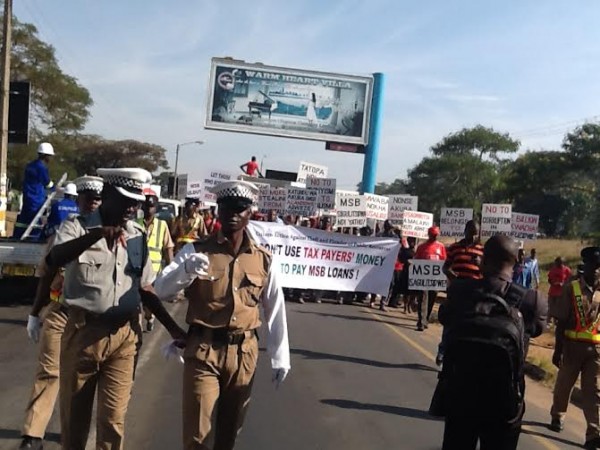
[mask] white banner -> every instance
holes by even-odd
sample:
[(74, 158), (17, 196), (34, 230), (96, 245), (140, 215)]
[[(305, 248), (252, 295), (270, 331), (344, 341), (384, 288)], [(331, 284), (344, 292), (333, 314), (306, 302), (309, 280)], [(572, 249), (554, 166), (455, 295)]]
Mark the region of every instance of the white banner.
[(388, 218), (392, 224), (397, 225), (402, 225), (402, 213), (406, 210), (418, 211), (418, 196), (404, 195), (389, 195), (388, 212)]
[(366, 208), (363, 196), (359, 195), (345, 195), (343, 196), (336, 196), (336, 210), (337, 214), (336, 225), (338, 227), (363, 227), (367, 225)]
[(326, 178), (328, 173), (328, 167), (306, 162), (301, 161), (299, 167), (296, 181), (302, 183), (306, 183), (307, 178), (311, 177), (320, 178)]
[(490, 237), (496, 234), (504, 234), (509, 235), (511, 231), (512, 205), (508, 204), (482, 204), (481, 237)]
[(359, 292), (366, 292), (384, 296), (388, 295), (395, 262), (399, 249), (399, 241), (395, 239), (364, 237), (335, 233), (303, 227), (296, 227), (266, 222), (251, 221), (248, 228), (249, 233), (256, 242), (270, 250), (273, 255), (272, 267), (277, 271), (282, 287), (306, 289)]
[(332, 178), (321, 178), (309, 177), (306, 181), (307, 188), (317, 191), (317, 209), (335, 209), (336, 187), (336, 179)]
[(373, 219), (382, 221), (387, 219), (388, 215), (388, 197), (373, 194), (367, 193), (363, 195), (365, 200), (366, 215), (367, 219)]
[(268, 213), (270, 210), (276, 210), (277, 212), (282, 213), (285, 211), (286, 205), (287, 193), (286, 188), (271, 188), (267, 189), (261, 189), (258, 203), (259, 210), (264, 213)]
[(416, 260), (414, 259), (410, 261), (409, 270), (409, 290), (426, 291), (442, 291), (446, 290), (447, 282), (447, 278), (442, 269), (445, 261), (429, 260)]
[(467, 208), (441, 208), (440, 224), (441, 236), (458, 237), (463, 237), (466, 223), (473, 219), (473, 209)]
[(305, 216), (310, 216), (316, 214), (316, 207), (317, 193), (316, 191), (303, 188), (288, 187), (286, 190), (286, 207), (285, 209), (287, 214)]
[(406, 210), (403, 212), (402, 227), (402, 237), (413, 237), (421, 239), (428, 239), (428, 229), (433, 225), (433, 214), (423, 212)]
[(522, 239), (533, 240), (537, 239), (537, 236), (539, 224), (539, 215), (535, 215), (515, 212), (513, 212), (511, 216), (511, 236), (516, 239)]

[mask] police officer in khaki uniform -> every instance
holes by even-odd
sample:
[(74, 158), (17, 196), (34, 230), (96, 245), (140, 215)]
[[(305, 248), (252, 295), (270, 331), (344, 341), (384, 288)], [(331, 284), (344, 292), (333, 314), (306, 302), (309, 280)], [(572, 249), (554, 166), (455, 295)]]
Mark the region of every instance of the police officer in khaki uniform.
[(600, 421), (599, 417), (600, 397), (598, 379), (600, 369), (600, 247), (587, 247), (582, 250), (583, 270), (569, 283), (565, 284), (561, 298), (556, 307), (556, 316), (557, 321), (555, 351), (553, 357), (553, 362), (559, 369), (554, 391), (554, 397), (551, 412), (552, 419), (550, 428), (558, 433), (563, 429), (564, 417), (566, 413), (572, 389), (580, 373), (583, 404), (583, 409), (587, 424), (585, 449), (600, 449)]
[(175, 243), (175, 251), (177, 252), (187, 243), (192, 243), (207, 236), (208, 235), (204, 221), (203, 216), (197, 211), (200, 204), (200, 200), (196, 198), (186, 198), (182, 214), (176, 218), (172, 226), (171, 232), (173, 240)]
[[(27, 406), (25, 420), (23, 426), (23, 439), (19, 449), (41, 449), (44, 435), (53, 411), (59, 388), (59, 372), (60, 342), (67, 320), (66, 306), (63, 301), (62, 292), (62, 273), (48, 270), (44, 260), (42, 260), (37, 270), (39, 279), (34, 305), (28, 319), (27, 331), (31, 341), (40, 343), (37, 369), (33, 389)], [(102, 178), (85, 176), (74, 180), (78, 195), (78, 203), (80, 214), (85, 215), (90, 214), (98, 208), (103, 185)], [(43, 308), (43, 328), (41, 325), (40, 314)], [(48, 245), (50, 249), (54, 240), (53, 236)]]
[(84, 450), (87, 442), (95, 394), (97, 389), (97, 449), (123, 449), (125, 415), (131, 393), (138, 339), (141, 333), (139, 322), (140, 300), (150, 309), (176, 340), (184, 341), (186, 334), (172, 319), (154, 294), (151, 286), (154, 276), (146, 242), (141, 227), (131, 220), (143, 200), (142, 185), (150, 181), (151, 175), (143, 169), (98, 169), (98, 173), (104, 180), (101, 207), (89, 216), (67, 219), (58, 230), (53, 248), (46, 259), (50, 267), (65, 267), (63, 295), (68, 306), (68, 318), (61, 345), (60, 378), (62, 445), (64, 450)]
[(209, 449), (208, 443), (214, 435), (214, 450), (232, 450), (242, 425), (250, 397), (252, 384), (258, 356), (257, 330), (260, 326), (259, 305), (264, 309), (268, 332), (267, 347), (273, 370), (273, 379), (277, 385), (284, 380), (290, 368), (290, 360), (285, 307), (283, 293), (271, 264), (271, 255), (252, 240), (246, 228), (258, 195), (258, 188), (250, 182), (232, 181), (215, 186), (212, 191), (216, 194), (222, 230), (204, 241), (186, 245), (176, 256), (174, 262), (165, 268), (155, 284), (156, 291), (161, 299), (168, 299), (186, 286), (189, 303), (186, 320), (190, 326), (184, 353), (183, 396), (183, 428), (184, 450)]

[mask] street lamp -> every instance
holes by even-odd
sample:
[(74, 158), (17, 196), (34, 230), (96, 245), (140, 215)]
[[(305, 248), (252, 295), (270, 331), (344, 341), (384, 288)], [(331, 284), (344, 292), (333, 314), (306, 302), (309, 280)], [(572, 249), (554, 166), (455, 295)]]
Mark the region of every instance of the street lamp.
[(173, 190), (173, 197), (177, 199), (178, 187), (178, 167), (179, 149), (184, 146), (194, 144), (203, 145), (205, 141), (197, 140), (179, 144), (177, 144), (176, 149), (176, 155), (174, 171)]

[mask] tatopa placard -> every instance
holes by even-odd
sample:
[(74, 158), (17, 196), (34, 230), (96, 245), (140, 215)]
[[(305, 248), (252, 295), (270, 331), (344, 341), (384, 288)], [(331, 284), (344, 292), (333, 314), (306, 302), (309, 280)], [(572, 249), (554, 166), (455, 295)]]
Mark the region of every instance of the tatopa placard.
[(431, 260), (420, 260), (412, 259), (409, 268), (409, 273), (408, 286), (410, 290), (425, 291), (441, 291), (446, 290), (447, 284), (447, 278), (442, 269), (445, 261)]
[(402, 225), (402, 215), (404, 211), (409, 210), (415, 211), (418, 210), (418, 196), (404, 195), (389, 195), (388, 198), (389, 199), (388, 206), (388, 218), (392, 224), (397, 225)]
[(336, 224), (337, 227), (364, 227), (367, 223), (365, 202), (363, 196), (359, 195), (345, 195), (343, 196), (336, 196), (336, 209), (337, 213)]
[(537, 236), (539, 224), (539, 215), (535, 215), (515, 212), (513, 212), (511, 218), (511, 236), (516, 239), (536, 240)]
[(421, 239), (428, 239), (428, 229), (433, 225), (433, 214), (424, 212), (406, 210), (403, 212), (402, 225), (402, 237), (413, 237)]
[(463, 237), (466, 223), (473, 219), (473, 209), (467, 208), (441, 208), (440, 224), (441, 236), (458, 237)]
[(511, 231), (512, 206), (509, 204), (483, 204), (482, 207), (481, 234), (482, 237), (490, 237), (497, 234), (504, 234), (509, 235)]
[(330, 210), (335, 208), (336, 188), (336, 179), (332, 178), (321, 178), (309, 177), (306, 181), (307, 188), (317, 191), (317, 209), (326, 209)]
[(328, 173), (328, 167), (312, 163), (305, 162), (301, 161), (299, 167), (297, 175), (297, 182), (302, 183), (306, 183), (307, 178), (313, 177), (318, 178), (326, 178)]
[(382, 196), (368, 193), (364, 195), (367, 219), (386, 220), (388, 215), (388, 197)]

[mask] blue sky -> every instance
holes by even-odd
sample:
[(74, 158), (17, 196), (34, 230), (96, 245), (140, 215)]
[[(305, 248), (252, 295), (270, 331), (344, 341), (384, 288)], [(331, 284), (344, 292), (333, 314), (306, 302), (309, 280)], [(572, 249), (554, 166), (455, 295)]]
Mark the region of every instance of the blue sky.
[(600, 114), (600, 27), (596, 26), (600, 11), (600, 2), (536, 0), (493, 2), (469, 0), (415, 2), (406, 0), (250, 1), (184, 0), (62, 0), (58, 1), (18, 0), (13, 8), (19, 20), (37, 25), (41, 38), (55, 46), (62, 68), (89, 89), (95, 102), (86, 131), (115, 139), (131, 138), (163, 145), (173, 167), (176, 144), (201, 139), (206, 145), (185, 147), (180, 151), (179, 172), (187, 171), (192, 180), (208, 169), (234, 169), (255, 154), (267, 168), (296, 171), (300, 160), (326, 165), (340, 188), (351, 188), (361, 179), (363, 156), (324, 151), (325, 143), (204, 130), (203, 126), (210, 57), (230, 56), (250, 62), (354, 74), (385, 73), (387, 77), (384, 119), (377, 180), (389, 182), (404, 176), (445, 134), (479, 123), (512, 133), (522, 141), (523, 149), (559, 148), (565, 131)]

